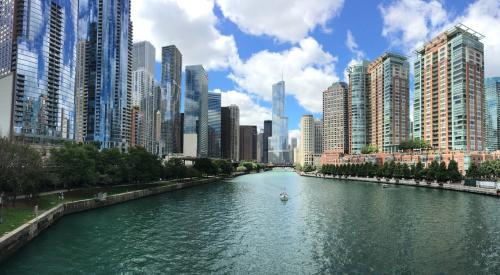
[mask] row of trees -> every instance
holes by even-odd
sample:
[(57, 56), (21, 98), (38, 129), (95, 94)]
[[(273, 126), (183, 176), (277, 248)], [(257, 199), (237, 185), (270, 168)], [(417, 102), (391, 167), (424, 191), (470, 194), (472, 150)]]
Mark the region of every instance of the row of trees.
[(187, 178), (199, 177), (208, 175), (231, 174), (234, 168), (230, 162), (223, 160), (195, 159), (193, 167), (186, 167), (182, 159), (172, 158), (165, 162), (156, 156), (139, 147), (130, 148), (127, 152), (122, 152), (116, 148), (99, 150), (98, 144), (80, 144), (68, 143), (60, 148), (53, 149), (47, 154), (43, 156), (36, 150), (28, 146), (1, 138), (0, 143), (0, 193), (3, 193), (14, 201), (19, 194), (34, 196), (42, 191), (63, 188), (70, 188), (93, 186), (107, 186), (121, 184), (139, 184), (164, 179)]
[(432, 147), (429, 142), (426, 141), (418, 138), (414, 138), (416, 139), (406, 141), (402, 141), (399, 146), (399, 149), (405, 151), (409, 151), (421, 149), (421, 150), (425, 150), (432, 149)]
[(241, 162), (237, 168), (237, 171), (240, 172), (246, 172), (259, 171), (265, 168), (265, 165), (260, 163), (250, 162)]
[(472, 163), (467, 171), (467, 177), (469, 178), (480, 179), (500, 179), (500, 160), (490, 160), (492, 161), (487, 161), (483, 162), (480, 166), (478, 166), (474, 163)]
[(434, 181), (435, 180), (439, 182), (453, 181), (453, 182), (461, 180), (462, 176), (458, 169), (457, 161), (451, 160), (448, 166), (443, 162), (433, 161), (426, 169), (420, 161), (416, 165), (408, 166), (407, 164), (403, 164), (392, 162), (387, 162), (382, 165), (378, 165), (370, 163), (358, 164), (334, 165), (323, 165), (321, 169), (321, 173), (329, 175), (344, 176), (371, 177), (384, 178), (409, 179)]

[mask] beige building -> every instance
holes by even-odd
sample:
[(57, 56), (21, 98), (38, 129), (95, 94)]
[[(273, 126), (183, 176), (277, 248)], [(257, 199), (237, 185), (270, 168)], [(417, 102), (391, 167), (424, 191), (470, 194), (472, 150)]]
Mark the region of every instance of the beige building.
[(318, 153), (322, 153), (325, 151), (338, 151), (347, 153), (349, 148), (349, 143), (348, 98), (348, 85), (343, 82), (338, 82), (331, 85), (328, 89), (323, 92), (323, 96), (322, 143), (322, 148), (321, 152), (315, 152)]

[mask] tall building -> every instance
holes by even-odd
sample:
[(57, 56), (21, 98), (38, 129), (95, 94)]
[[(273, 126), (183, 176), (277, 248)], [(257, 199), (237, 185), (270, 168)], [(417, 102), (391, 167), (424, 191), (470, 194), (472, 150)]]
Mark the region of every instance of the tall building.
[(9, 136), (27, 143), (57, 143), (63, 140), (73, 140), (75, 136), (75, 105), (74, 94), (77, 40), (76, 41), (78, 0), (58, 1), (54, 0), (22, 1), (5, 0), (0, 2), (0, 94), (1, 98), (0, 131), (2, 135)]
[(315, 125), (316, 125), (314, 117), (311, 115), (302, 115), (300, 123), (301, 133), (300, 140), (301, 140), (300, 144), (298, 162), (302, 165), (309, 164), (313, 164), (313, 156), (315, 153), (315, 140), (316, 142), (315, 135)]
[(295, 153), (298, 145), (298, 141), (296, 137), (292, 137), (290, 140), (289, 151), (290, 149), (290, 161), (294, 163), (295, 163), (295, 157), (296, 159)]
[(288, 117), (285, 116), (285, 81), (281, 81), (273, 85), (272, 90), (272, 128), (273, 134), (269, 139), (268, 158), (268, 162), (276, 164), (283, 164), (290, 163), (288, 147)]
[(500, 150), (500, 130), (498, 126), (500, 125), (500, 77), (495, 77), (491, 78), (486, 78), (485, 83), (485, 102), (484, 106), (485, 110), (485, 119), (486, 145), (485, 149), (488, 151), (493, 151)]
[(162, 68), (161, 85), (164, 92), (161, 97), (162, 105), (161, 104), (162, 122), (162, 143), (166, 145), (164, 149), (165, 154), (182, 153), (181, 142), (182, 138), (181, 133), (180, 111), (181, 93), (182, 69), (182, 55), (175, 45), (171, 45), (162, 48)]
[(261, 129), (259, 133), (257, 135), (257, 154), (256, 158), (258, 162), (263, 163), (263, 139), (264, 135), (262, 129)]
[(221, 93), (208, 93), (208, 156), (212, 158), (221, 158)]
[(479, 151), (484, 149), (485, 131), (483, 127), (484, 73), (484, 46), (480, 41), (484, 36), (463, 25), (457, 25), (451, 29), (438, 35), (416, 51), (416, 57), (414, 75), (414, 138), (419, 138), (428, 141), (434, 149), (446, 150)]
[(368, 138), (369, 144), (373, 144), (383, 151), (397, 151), (402, 141), (408, 140), (409, 108), (409, 64), (406, 57), (392, 53), (386, 53), (374, 60), (368, 67), (368, 71), (370, 82), (368, 97), (369, 106), (368, 119)]
[(323, 123), (321, 119), (315, 119), (314, 128), (315, 133), (314, 136), (315, 139), (314, 144), (314, 153), (317, 154), (322, 154), (323, 152)]
[(189, 156), (208, 157), (208, 76), (204, 69), (201, 65), (192, 65), (185, 68), (186, 85), (185, 89), (184, 128), (184, 155)]
[(234, 161), (239, 161), (239, 143), (240, 139), (239, 122), (239, 107), (236, 105), (232, 105), (221, 108), (221, 134), (222, 154), (222, 158)]
[[(352, 154), (359, 154), (364, 146), (368, 144), (368, 131), (367, 127), (368, 105), (368, 97), (369, 81), (368, 68), (369, 62), (363, 61), (362, 63), (351, 66), (348, 71), (349, 77), (348, 104), (348, 128), (349, 132), (348, 135), (349, 144), (348, 151)], [(332, 148), (330, 146), (328, 150)]]
[(335, 151), (344, 153), (348, 153), (349, 149), (349, 112), (348, 95), (349, 91), (347, 83), (342, 82), (336, 82), (323, 92), (323, 126), (322, 143), (324, 151)]
[(131, 136), (131, 145), (144, 147), (151, 153), (155, 152), (154, 147), (153, 131), (154, 127), (154, 116), (156, 111), (154, 98), (155, 90), (155, 82), (154, 78), (155, 72), (154, 68), (155, 56), (155, 47), (148, 41), (133, 43), (132, 56), (132, 97)]
[(252, 161), (257, 160), (257, 126), (241, 125), (240, 128), (239, 142), (240, 146), (240, 160), (248, 161)]
[(76, 67), (75, 72), (75, 91), (74, 95), (75, 99), (75, 141), (79, 142), (83, 142), (85, 136), (85, 132), (87, 121), (87, 112), (86, 108), (87, 104), (86, 91), (86, 79), (85, 75), (86, 65), (86, 41), (79, 41), (77, 44)]
[(102, 148), (118, 147), (126, 148), (130, 141), (131, 114), (132, 68), (132, 25), (130, 19), (130, 0), (107, 1), (103, 0), (90, 0), (86, 1), (79, 1), (78, 16), (78, 42), (85, 42), (86, 57), (85, 72), (86, 83), (85, 90), (87, 101), (86, 111), (87, 121), (85, 132), (85, 141), (94, 142), (100, 142)]
[(273, 136), (272, 135), (272, 120), (265, 120), (264, 123), (263, 142), (263, 151), (262, 162), (264, 163), (268, 163), (268, 159), (269, 141), (269, 137)]

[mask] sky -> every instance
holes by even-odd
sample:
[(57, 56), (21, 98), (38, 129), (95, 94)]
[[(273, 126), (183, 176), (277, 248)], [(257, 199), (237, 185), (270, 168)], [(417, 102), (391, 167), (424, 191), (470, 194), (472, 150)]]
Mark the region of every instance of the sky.
[(152, 42), (156, 49), (156, 79), (160, 77), (161, 47), (175, 44), (183, 55), (183, 65), (202, 64), (209, 74), (209, 91), (222, 93), (222, 107), (233, 103), (240, 106), (240, 125), (256, 125), (262, 129), (264, 119), (271, 119), (271, 107), (272, 85), (283, 78), (286, 84), (286, 112), (289, 118), (290, 136), (298, 136), (300, 117), (304, 114), (313, 114), (316, 118), (321, 118), (322, 92), (335, 81), (347, 81), (346, 68), (362, 60), (372, 60), (387, 51), (403, 54), (409, 58), (411, 76), (413, 71), (414, 50), (432, 37), (461, 23), (484, 35), (486, 77), (500, 75), (500, 0), (389, 0), (385, 1), (365, 0), (132, 0), (132, 16), (135, 42), (146, 40)]

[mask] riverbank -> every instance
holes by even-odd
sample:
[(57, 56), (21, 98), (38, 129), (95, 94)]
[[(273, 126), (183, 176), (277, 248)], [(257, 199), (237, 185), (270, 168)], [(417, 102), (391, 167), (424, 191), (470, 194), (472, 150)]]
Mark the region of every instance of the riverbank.
[(376, 178), (344, 176), (338, 176), (318, 174), (298, 173), (301, 176), (328, 179), (333, 179), (368, 182), (385, 184), (402, 185), (429, 188), (441, 189), (453, 191), (464, 192), (486, 195), (500, 197), (500, 193), (493, 189), (482, 188), (473, 186), (464, 186), (462, 182), (452, 183), (445, 183), (439, 184), (436, 182), (432, 182), (422, 181), (418, 182), (412, 179), (396, 179)]
[[(207, 178), (200, 178), (189, 180), (185, 180), (164, 185), (160, 185), (150, 188), (111, 195), (108, 196), (104, 199), (98, 200), (94, 198), (62, 203), (42, 213), (37, 217), (20, 226), (14, 230), (0, 237), (0, 263), (7, 258), (61, 218), (67, 215), (75, 213), (94, 209), (117, 204), (163, 193), (195, 186), (220, 181), (225, 177), (209, 177)], [(245, 173), (239, 173), (231, 176), (234, 177), (239, 176)]]

